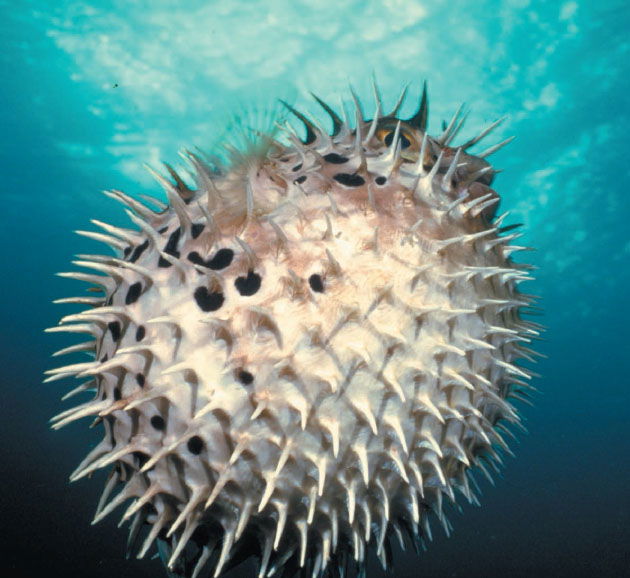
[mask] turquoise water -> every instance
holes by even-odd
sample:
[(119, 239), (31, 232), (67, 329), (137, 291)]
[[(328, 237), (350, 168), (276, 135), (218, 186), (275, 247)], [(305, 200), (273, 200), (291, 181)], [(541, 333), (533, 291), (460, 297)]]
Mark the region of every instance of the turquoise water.
[(630, 427), (630, 347), (628, 343), (630, 259), (628, 179), (630, 63), (630, 10), (623, 1), (418, 1), (346, 2), (273, 0), (266, 2), (224, 2), (0, 2), (0, 83), (1, 248), (2, 485), (1, 504), (3, 566), (13, 576), (146, 577), (163, 575), (159, 561), (123, 561), (125, 532), (116, 528), (115, 518), (89, 527), (103, 477), (69, 486), (66, 477), (100, 435), (80, 423), (54, 434), (47, 429), (47, 419), (67, 407), (58, 400), (65, 388), (54, 383), (41, 386), (41, 373), (52, 366), (49, 355), (68, 341), (41, 333), (65, 311), (49, 302), (77, 291), (76, 284), (52, 275), (68, 269), (73, 253), (90, 253), (96, 246), (70, 232), (89, 227), (89, 217), (124, 224), (123, 213), (98, 191), (114, 187), (133, 193), (157, 193), (141, 164), (178, 161), (177, 150), (195, 145), (209, 151), (236, 132), (230, 115), (241, 113), (251, 122), (266, 123), (264, 112), (279, 95), (310, 111), (308, 89), (335, 103), (348, 95), (348, 81), (367, 102), (372, 74), (377, 77), (386, 103), (393, 104), (403, 84), (410, 82), (410, 96), (403, 112), (412, 111), (423, 79), (428, 79), (431, 98), (430, 127), (435, 134), (463, 100), (471, 110), (462, 140), (505, 113), (510, 117), (491, 142), (515, 133), (517, 140), (492, 158), (504, 172), (494, 181), (513, 222), (525, 223), (523, 243), (537, 248), (530, 258), (539, 269), (529, 291), (541, 295), (547, 332), (535, 406), (522, 408), (530, 434), (522, 437), (495, 488), (484, 484), (481, 508), (464, 506), (464, 515), (452, 514), (454, 534), (448, 539), (438, 531), (430, 549), (418, 559), (411, 552), (400, 555), (396, 577), (621, 576), (627, 571), (627, 548), (630, 538)]

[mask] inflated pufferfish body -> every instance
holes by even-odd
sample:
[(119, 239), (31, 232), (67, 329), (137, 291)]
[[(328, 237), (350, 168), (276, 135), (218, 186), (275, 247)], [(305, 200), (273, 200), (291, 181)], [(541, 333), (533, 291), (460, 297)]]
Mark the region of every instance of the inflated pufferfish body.
[(416, 546), (430, 536), (429, 517), (434, 514), (448, 530), (442, 506), (444, 496), (454, 502), (456, 489), (472, 501), (470, 470), (473, 466), (486, 473), (500, 461), (497, 449), (508, 449), (499, 431), (520, 420), (508, 399), (523, 397), (530, 374), (516, 362), (533, 354), (526, 346), (537, 327), (519, 316), (532, 300), (515, 289), (529, 268), (511, 262), (512, 238), (494, 215), (499, 196), (489, 187), (494, 172), (484, 158), (501, 144), (475, 156), (465, 152), (495, 126), (456, 149), (449, 146), (462, 123), (458, 113), (440, 137), (428, 137), (426, 87), (417, 114), (401, 121), (396, 110), (383, 117), (379, 98), (373, 120), (365, 120), (357, 100), (354, 128), (320, 100), (334, 123), (329, 135), (289, 106), (306, 127), (303, 141), (290, 132), (285, 144), (265, 135), (249, 152), (234, 152), (230, 166), (216, 167), (188, 152), (198, 185), (194, 191), (168, 166), (173, 182), (160, 177), (170, 202), (155, 211), (116, 190), (106, 193), (127, 205), (136, 231), (97, 223), (106, 233), (82, 233), (112, 245), (117, 256), (84, 256), (75, 263), (106, 275), (62, 274), (98, 285), (104, 296), (60, 300), (91, 305), (88, 311), (65, 317), (53, 331), (86, 332), (94, 339), (62, 351), (92, 353), (94, 360), (49, 371), (51, 380), (71, 375), (90, 378), (74, 391), (96, 390), (95, 398), (56, 417), (54, 428), (88, 415), (102, 421), (106, 436), (73, 473), (73, 481), (104, 467), (113, 467), (95, 520), (131, 499), (123, 519), (131, 519), (130, 548), (142, 557), (157, 538), (170, 572), (187, 577), (216, 576), (251, 554), (260, 559), (259, 574), (343, 575), (352, 561), (361, 573), (371, 547), (386, 566), (390, 561), (390, 538), (408, 536)]

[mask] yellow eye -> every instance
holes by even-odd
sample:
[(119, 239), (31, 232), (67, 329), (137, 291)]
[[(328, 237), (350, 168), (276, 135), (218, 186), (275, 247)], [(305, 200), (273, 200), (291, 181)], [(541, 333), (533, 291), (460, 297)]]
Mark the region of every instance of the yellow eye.
[[(391, 146), (393, 142), (395, 131), (390, 128), (377, 129), (376, 134), (377, 138), (383, 142), (387, 146)], [(399, 135), (401, 149), (407, 148), (411, 145), (413, 141), (411, 136), (403, 130), (400, 130)]]

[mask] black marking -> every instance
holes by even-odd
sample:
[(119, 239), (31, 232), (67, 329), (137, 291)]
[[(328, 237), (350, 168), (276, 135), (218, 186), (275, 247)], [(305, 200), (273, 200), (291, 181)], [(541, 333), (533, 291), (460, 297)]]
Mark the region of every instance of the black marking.
[(166, 232), (168, 230), (168, 226), (167, 226), (160, 228), (158, 231), (158, 233), (162, 234)]
[(324, 291), (324, 286), (322, 278), (319, 274), (312, 274), (309, 278), (309, 284), (312, 290), (316, 292), (323, 293)]
[(138, 342), (144, 339), (145, 335), (146, 335), (146, 331), (144, 326), (139, 326), (136, 331), (136, 333), (135, 337)]
[(208, 263), (208, 267), (213, 270), (219, 270), (228, 267), (231, 263), (233, 259), (234, 255), (234, 250), (224, 248), (220, 249)]
[(100, 359), (101, 363), (105, 363), (108, 359), (108, 355), (106, 354)]
[(141, 468), (148, 462), (150, 458), (149, 457), (146, 453), (138, 451), (136, 451), (132, 454), (137, 461), (139, 469), (140, 468)]
[(192, 238), (195, 239), (201, 234), (205, 227), (206, 226), (202, 223), (196, 223), (192, 225), (191, 232)]
[(387, 182), (387, 178), (383, 176), (377, 176), (375, 179), (375, 183), (378, 185), (383, 185)]
[(326, 154), (323, 158), (326, 162), (328, 162), (332, 164), (342, 164), (347, 163), (349, 159), (346, 157), (333, 152), (333, 153)]
[[(408, 148), (411, 144), (411, 142), (401, 131), (399, 134), (399, 141), (402, 149)], [(388, 133), (385, 137), (383, 141), (388, 148), (392, 144), (394, 135), (394, 131)]]
[(116, 387), (113, 391), (113, 396), (115, 401), (119, 401), (122, 397), (121, 393), (120, 388)]
[(132, 247), (130, 246), (126, 247), (125, 247), (123, 251), (124, 256), (127, 257), (130, 253), (132, 249)]
[(244, 385), (249, 385), (254, 382), (254, 377), (252, 373), (248, 371), (244, 370), (239, 370), (237, 376), (240, 382)]
[(350, 187), (358, 187), (363, 185), (366, 181), (360, 175), (347, 173), (338, 173), (332, 177), (341, 184)]
[(111, 333), (114, 342), (118, 342), (121, 336), (121, 326), (120, 322), (116, 321), (115, 321), (108, 323), (108, 328)]
[(261, 276), (256, 273), (252, 270), (249, 270), (247, 277), (238, 276), (234, 283), (234, 284), (238, 292), (243, 296), (249, 296), (253, 295), (260, 289), (261, 283)]
[(188, 259), (193, 263), (215, 270), (224, 269), (230, 265), (234, 256), (234, 250), (223, 248), (218, 251), (212, 258), (205, 262), (198, 252), (194, 251), (188, 254)]
[(161, 256), (160, 255), (158, 262), (158, 267), (162, 268), (166, 268), (171, 267), (172, 264)]
[(205, 261), (203, 259), (198, 252), (194, 251), (188, 254), (188, 260), (195, 264), (197, 264), (203, 266), (207, 266)]
[(219, 292), (210, 292), (206, 286), (199, 286), (194, 293), (194, 297), (197, 304), (200, 309), (205, 312), (217, 311), (222, 305), (225, 299), (223, 293)]
[(161, 431), (165, 429), (165, 425), (166, 425), (164, 420), (161, 416), (157, 415), (153, 415), (155, 416), (152, 416), (150, 422), (153, 427), (157, 430)]
[(138, 259), (142, 254), (149, 246), (149, 241), (145, 240), (142, 244), (137, 246), (132, 253), (130, 258), (130, 262), (136, 262)]
[(307, 179), (307, 177), (305, 174), (294, 180), (295, 183), (300, 184), (304, 183)]
[(295, 172), (299, 171), (302, 167), (303, 165), (304, 164), (300, 163), (291, 168), (293, 172)]
[(181, 235), (181, 228), (177, 228), (169, 237), (167, 243), (164, 248), (164, 252), (170, 255), (178, 256), (177, 246)]
[(140, 387), (144, 387), (145, 383), (145, 376), (141, 373), (137, 373), (136, 376), (136, 381)]
[(129, 305), (135, 303), (141, 295), (142, 287), (141, 282), (136, 282), (129, 287), (125, 300), (126, 305)]
[(201, 437), (197, 436), (193, 436), (188, 440), (187, 445), (188, 449), (192, 454), (196, 455), (200, 454), (204, 447), (204, 443)]
[[(163, 252), (174, 257), (179, 258), (180, 254), (177, 248), (181, 234), (181, 228), (177, 228), (170, 236), (163, 250)], [(171, 263), (165, 259), (161, 255), (158, 262), (158, 266), (162, 268), (167, 268), (171, 266)]]

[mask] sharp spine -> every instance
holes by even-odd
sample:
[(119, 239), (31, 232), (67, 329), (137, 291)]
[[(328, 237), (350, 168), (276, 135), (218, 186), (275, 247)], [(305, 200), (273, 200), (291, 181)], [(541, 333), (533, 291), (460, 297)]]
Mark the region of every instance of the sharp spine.
[(134, 199), (128, 195), (117, 190), (102, 191), (107, 196), (121, 203), (137, 213), (141, 217), (147, 220), (154, 220), (157, 216), (157, 214), (145, 205)]
[(476, 156), (483, 159), (492, 154), (496, 152), (514, 140), (516, 138), (513, 136), (504, 140), (497, 144), (486, 149), (482, 152), (477, 154)]
[(504, 116), (495, 121), (489, 126), (478, 134), (477, 136), (472, 138), (462, 145), (462, 149), (466, 150), (482, 140), (486, 136), (490, 133), (507, 119), (507, 116)]
[(127, 244), (120, 240), (112, 236), (96, 232), (79, 230), (75, 230), (75, 234), (97, 241), (101, 242), (116, 248), (122, 251), (127, 247)]

